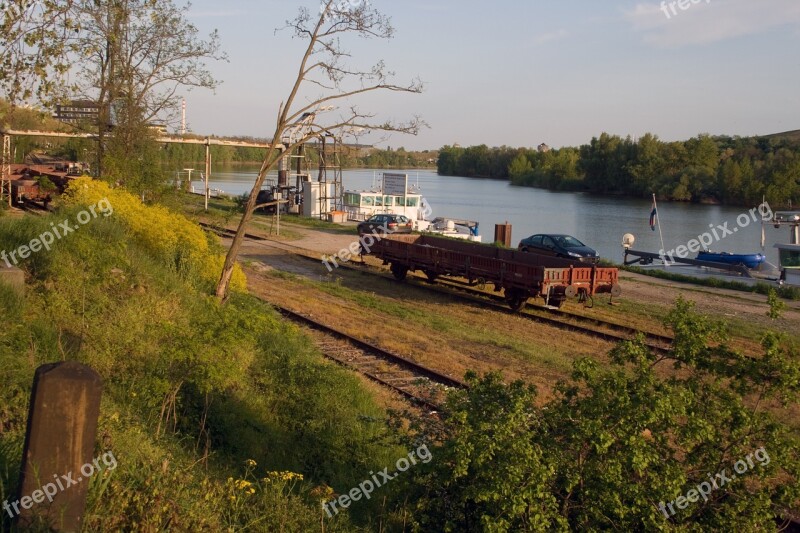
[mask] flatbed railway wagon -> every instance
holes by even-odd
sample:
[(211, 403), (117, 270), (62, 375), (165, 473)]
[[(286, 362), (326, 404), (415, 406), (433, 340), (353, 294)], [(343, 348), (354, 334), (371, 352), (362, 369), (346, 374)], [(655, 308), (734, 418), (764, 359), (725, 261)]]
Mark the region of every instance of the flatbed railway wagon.
[(495, 292), (503, 290), (506, 301), (513, 310), (521, 310), (530, 297), (542, 297), (549, 306), (561, 307), (568, 298), (578, 297), (582, 301), (590, 300), (595, 294), (609, 294), (616, 297), (622, 292), (618, 283), (618, 269), (601, 267), (575, 261), (496, 247), (477, 243), (423, 235), (390, 235), (375, 237), (372, 245), (364, 244), (365, 251), (388, 264), (395, 278), (402, 281), (409, 271), (423, 271), (431, 282), (439, 276), (453, 276), (465, 278), (471, 284), (493, 284)]

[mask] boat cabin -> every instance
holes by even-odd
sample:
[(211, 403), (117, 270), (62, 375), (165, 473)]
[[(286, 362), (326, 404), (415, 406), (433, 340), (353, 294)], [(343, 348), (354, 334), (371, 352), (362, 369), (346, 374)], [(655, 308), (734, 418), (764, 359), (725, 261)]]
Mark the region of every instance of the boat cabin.
[(775, 248), (779, 250), (779, 260), (781, 271), (781, 281), (787, 284), (800, 286), (800, 211), (794, 212), (776, 212), (773, 222), (776, 228), (783, 226), (789, 226), (790, 230), (790, 244), (781, 243), (775, 244)]
[(407, 173), (382, 173), (381, 179), (377, 184), (373, 176), (373, 187), (369, 190), (345, 190), (343, 197), (343, 206), (349, 220), (358, 221), (363, 221), (377, 214), (395, 214), (405, 216), (413, 221), (423, 220), (425, 207), (423, 199), (418, 187), (410, 186)]
[(412, 220), (418, 220), (423, 201), (421, 195), (417, 193), (408, 193), (404, 196), (384, 194), (380, 191), (344, 191), (344, 207), (348, 220), (363, 221), (376, 214), (389, 213), (403, 215)]

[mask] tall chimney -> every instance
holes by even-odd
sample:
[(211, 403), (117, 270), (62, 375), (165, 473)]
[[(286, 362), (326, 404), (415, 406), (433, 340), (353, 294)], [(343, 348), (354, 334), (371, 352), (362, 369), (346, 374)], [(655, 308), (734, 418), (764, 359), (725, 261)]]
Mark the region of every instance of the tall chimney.
[(185, 136), (186, 132), (186, 102), (185, 97), (182, 101), (182, 116), (180, 134)]

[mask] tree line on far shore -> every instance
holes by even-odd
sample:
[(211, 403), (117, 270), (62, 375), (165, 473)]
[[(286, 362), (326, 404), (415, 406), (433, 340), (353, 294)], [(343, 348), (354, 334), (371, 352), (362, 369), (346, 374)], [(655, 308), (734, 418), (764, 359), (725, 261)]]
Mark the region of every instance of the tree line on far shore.
[(636, 197), (649, 197), (652, 192), (665, 200), (746, 205), (761, 202), (763, 196), (775, 207), (800, 204), (800, 140), (797, 135), (788, 134), (763, 137), (737, 137), (700, 135), (686, 141), (666, 142), (649, 133), (636, 140), (603, 133), (584, 146), (545, 150), (523, 148), (475, 146), (468, 147), (446, 146), (441, 149), (437, 165), (439, 174), (445, 176), (483, 177), (507, 180), (516, 185), (567, 191), (585, 191), (604, 194), (618, 194)]

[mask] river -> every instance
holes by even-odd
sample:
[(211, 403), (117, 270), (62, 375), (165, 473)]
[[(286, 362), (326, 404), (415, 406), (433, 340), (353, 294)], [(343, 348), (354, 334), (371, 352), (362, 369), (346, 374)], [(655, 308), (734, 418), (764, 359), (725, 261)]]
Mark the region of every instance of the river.
[[(419, 184), (423, 195), (434, 210), (432, 215), (477, 220), (485, 242), (492, 241), (495, 223), (512, 223), (514, 246), (522, 238), (535, 233), (565, 233), (573, 235), (599, 252), (601, 256), (618, 262), (622, 260), (621, 240), (624, 234), (631, 233), (637, 238), (633, 249), (656, 252), (661, 249), (659, 227), (653, 232), (648, 223), (652, 202), (648, 200), (602, 196), (587, 193), (555, 192), (533, 188), (511, 186), (508, 182), (488, 179), (438, 176), (435, 171), (407, 171), (410, 183)], [(672, 250), (708, 231), (711, 237), (712, 225), (720, 238), (727, 233), (718, 226), (733, 232), (711, 244), (710, 250), (743, 253), (760, 252), (761, 215), (756, 212), (757, 222), (747, 212), (758, 206), (739, 207), (662, 202), (657, 207), (666, 251)], [(232, 195), (239, 195), (250, 190), (258, 168), (254, 166), (212, 168), (210, 186)], [(368, 189), (383, 170), (343, 170), (344, 189)], [(769, 263), (777, 264), (777, 253), (772, 244), (787, 241), (786, 229), (778, 230), (766, 224), (766, 252)]]

